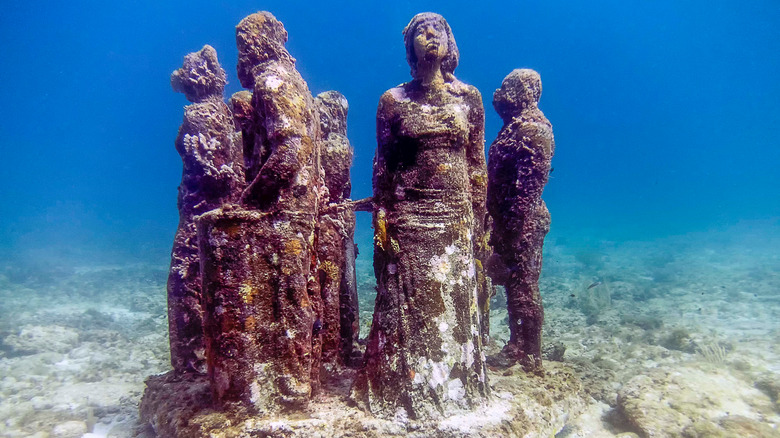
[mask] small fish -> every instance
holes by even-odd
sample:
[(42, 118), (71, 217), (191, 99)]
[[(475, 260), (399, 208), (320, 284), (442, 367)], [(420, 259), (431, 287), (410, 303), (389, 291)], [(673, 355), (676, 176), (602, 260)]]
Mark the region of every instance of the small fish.
[(570, 296), (571, 298), (575, 298), (577, 296), (575, 294), (571, 294)]
[(587, 287), (587, 290), (589, 290), (598, 286), (602, 284), (602, 282), (601, 281), (597, 281), (591, 284)]

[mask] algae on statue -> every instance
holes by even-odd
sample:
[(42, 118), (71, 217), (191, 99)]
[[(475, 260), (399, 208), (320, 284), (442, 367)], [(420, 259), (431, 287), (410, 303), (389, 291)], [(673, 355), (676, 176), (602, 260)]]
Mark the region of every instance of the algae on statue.
[(355, 266), (355, 250), (354, 237), (356, 218), (351, 205), (347, 205), (351, 191), (350, 170), (354, 152), (347, 137), (347, 123), (348, 102), (342, 94), (336, 91), (327, 91), (316, 96), (315, 103), (319, 113), (320, 129), (320, 153), (325, 183), (328, 190), (327, 206), (323, 206), (319, 220), (318, 249), (320, 286), (323, 305), (321, 322), (322, 326), (322, 365), (332, 371), (338, 366), (351, 365), (359, 353), (357, 345), (359, 332), (358, 305)]
[(542, 266), (542, 250), (544, 238), (550, 228), (550, 215), (541, 196), (548, 179), (555, 145), (551, 125), (538, 106), (542, 88), (539, 73), (529, 69), (517, 69), (505, 77), (501, 86), (494, 94), (493, 105), (505, 123), (489, 150), (488, 208), (493, 220), (491, 243), (495, 250), (491, 273), (495, 282), (505, 285), (509, 318), (510, 338), (502, 353), (511, 360), (517, 360), (528, 370), (542, 371), (541, 342), (543, 311), (538, 282)]
[(194, 217), (234, 200), (243, 188), (244, 182), (242, 151), (230, 111), (221, 99), (227, 77), (218, 62), (216, 51), (208, 44), (199, 51), (186, 56), (182, 67), (171, 74), (171, 84), (175, 91), (184, 93), (187, 99), (193, 103), (185, 107), (185, 115), (176, 140), (176, 148), (183, 160), (182, 182), (179, 187), (178, 206), (180, 219), (173, 246), (168, 284), (169, 331), (172, 366), (177, 373), (193, 372), (206, 373), (205, 348), (203, 337), (203, 323), (200, 267)]
[(238, 71), (242, 85), (252, 89), (250, 101), (248, 93), (236, 93), (231, 100), (242, 133), (247, 184), (238, 205), (232, 205), (203, 214), (198, 223), (206, 312), (206, 332), (209, 375), (216, 402), (223, 407), (237, 401), (252, 412), (269, 412), (286, 408), (303, 408), (319, 387), (320, 331), (321, 300), (317, 275), (316, 230), (322, 198), (326, 192), (319, 160), (319, 121), (313, 100), (306, 83), (295, 68), (295, 61), (285, 48), (287, 33), (282, 24), (269, 12), (260, 12), (244, 18), (235, 29), (239, 52)]
[(411, 418), (435, 417), (473, 408), (489, 395), (480, 330), (480, 313), (478, 307), (479, 279), (475, 254), (475, 241), (482, 238), (485, 209), (484, 113), (479, 90), (456, 79), (453, 72), (458, 62), (458, 50), (447, 22), (439, 14), (423, 13), (415, 16), (404, 30), (404, 41), (413, 80), (386, 92), (381, 97), (377, 114), (377, 148), (374, 164), (374, 212), (375, 246), (374, 267), (377, 278), (377, 300), (363, 365), (353, 386), (353, 399), (376, 415), (391, 417), (402, 411)]

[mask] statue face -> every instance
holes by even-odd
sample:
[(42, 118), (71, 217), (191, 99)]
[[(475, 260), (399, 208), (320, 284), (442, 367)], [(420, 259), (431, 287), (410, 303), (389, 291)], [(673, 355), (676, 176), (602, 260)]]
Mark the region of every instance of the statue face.
[(413, 46), (418, 60), (424, 60), (430, 62), (442, 60), (446, 54), (447, 46), (447, 35), (443, 24), (437, 21), (430, 20), (423, 23), (418, 26), (415, 31), (414, 42)]

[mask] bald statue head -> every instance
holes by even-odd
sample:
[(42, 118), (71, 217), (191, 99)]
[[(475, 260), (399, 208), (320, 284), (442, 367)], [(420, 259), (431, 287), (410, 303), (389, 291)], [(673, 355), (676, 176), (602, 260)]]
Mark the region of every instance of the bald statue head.
[(540, 75), (535, 71), (531, 69), (515, 69), (508, 75), (504, 79), (500, 88), (495, 91), (493, 98), (493, 106), (505, 123), (518, 116), (523, 109), (537, 106), (542, 92), (542, 87)]

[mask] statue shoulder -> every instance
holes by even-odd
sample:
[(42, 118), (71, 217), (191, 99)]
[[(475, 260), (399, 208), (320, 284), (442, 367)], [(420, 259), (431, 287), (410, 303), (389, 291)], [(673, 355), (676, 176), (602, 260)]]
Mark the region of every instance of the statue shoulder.
[(481, 102), (482, 98), (481, 94), (475, 86), (465, 83), (461, 81), (456, 78), (449, 84), (453, 93), (454, 94), (462, 96), (465, 100), (472, 101), (477, 101)]
[(411, 101), (406, 89), (405, 84), (403, 84), (385, 91), (382, 95), (380, 99), (380, 105), (395, 104)]
[(406, 103), (411, 102), (411, 100), (408, 96), (404, 85), (400, 85), (384, 92), (380, 98), (377, 111), (377, 115), (389, 115), (398, 112), (398, 107)]

